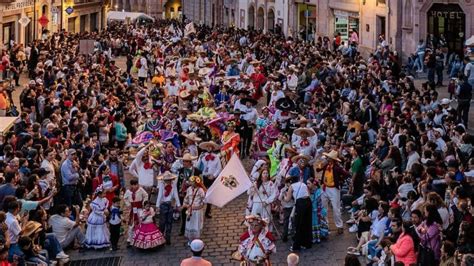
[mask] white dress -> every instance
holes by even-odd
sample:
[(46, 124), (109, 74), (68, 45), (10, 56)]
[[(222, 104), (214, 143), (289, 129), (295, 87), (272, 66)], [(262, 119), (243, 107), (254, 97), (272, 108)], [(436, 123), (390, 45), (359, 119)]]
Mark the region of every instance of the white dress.
[(105, 213), (104, 213), (108, 206), (108, 202), (107, 198), (103, 197), (103, 198), (98, 197), (91, 202), (91, 212), (88, 217), (87, 221), (87, 225), (85, 245), (88, 248), (92, 248), (96, 249), (105, 248), (110, 246), (110, 234), (109, 230), (107, 226)]
[(188, 206), (192, 206), (192, 210), (190, 213), (190, 208), (188, 207), (187, 214), (187, 218), (185, 228), (185, 236), (189, 239), (195, 239), (200, 237), (201, 231), (203, 227), (204, 216), (203, 213), (204, 201), (205, 193), (203, 189), (199, 187), (196, 188), (192, 187), (188, 187), (186, 195), (184, 199), (184, 204), (188, 205)]
[[(249, 196), (249, 200), (251, 204), (251, 215), (258, 215), (264, 219), (268, 219), (267, 220), (270, 226), (272, 218), (271, 211), (271, 204), (274, 202), (278, 195), (278, 190), (275, 184), (271, 181), (267, 181), (262, 183), (257, 193), (256, 186), (251, 187), (248, 192)], [(273, 229), (269, 226), (270, 231)]]

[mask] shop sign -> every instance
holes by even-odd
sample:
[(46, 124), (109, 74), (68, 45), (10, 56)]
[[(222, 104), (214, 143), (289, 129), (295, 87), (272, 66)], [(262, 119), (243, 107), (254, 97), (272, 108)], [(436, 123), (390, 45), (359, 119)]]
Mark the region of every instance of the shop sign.
[(349, 17), (358, 18), (359, 16), (359, 14), (354, 12), (350, 12), (339, 10), (334, 10), (334, 16), (339, 17), (347, 18)]
[(46, 27), (49, 22), (49, 19), (44, 15), (42, 16), (38, 19), (38, 21), (42, 27)]
[(71, 15), (74, 11), (74, 9), (70, 6), (65, 9), (67, 10), (65, 10), (68, 15)]
[(24, 16), (22, 17), (17, 21), (21, 24), (19, 25), (22, 25), (24, 27), (28, 25), (31, 21), (27, 16)]
[(0, 11), (5, 11), (20, 10), (28, 7), (32, 7), (34, 4), (34, 0), (21, 0), (8, 4), (4, 5), (0, 5)]
[(431, 11), (430, 14), (430, 16), (434, 17), (450, 19), (462, 19), (464, 14), (463, 12), (459, 11)]

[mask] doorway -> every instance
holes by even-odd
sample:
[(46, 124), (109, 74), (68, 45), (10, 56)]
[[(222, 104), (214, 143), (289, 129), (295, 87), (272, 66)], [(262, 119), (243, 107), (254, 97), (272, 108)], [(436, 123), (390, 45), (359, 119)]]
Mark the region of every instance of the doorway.
[(377, 16), (376, 21), (376, 25), (377, 29), (376, 30), (377, 35), (376, 42), (376, 46), (377, 46), (379, 41), (379, 37), (383, 35), (385, 40), (386, 38), (386, 18), (381, 16)]
[(465, 27), (466, 21), (465, 14), (458, 4), (433, 4), (431, 8), (429, 9), (427, 14), (428, 24), (427, 34), (433, 34), (436, 40), (442, 35), (445, 36), (448, 46), (449, 53), (456, 52), (462, 54), (465, 37)]

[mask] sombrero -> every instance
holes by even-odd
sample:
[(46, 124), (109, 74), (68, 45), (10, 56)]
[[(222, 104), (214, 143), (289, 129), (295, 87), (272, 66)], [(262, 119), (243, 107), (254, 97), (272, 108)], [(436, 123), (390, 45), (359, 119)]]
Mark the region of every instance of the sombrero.
[(213, 151), (219, 149), (219, 145), (212, 141), (206, 141), (208, 142), (203, 142), (199, 144), (199, 148), (201, 148), (203, 150), (209, 151)]
[(195, 142), (199, 142), (203, 140), (202, 139), (198, 137), (196, 133), (192, 132), (188, 134), (186, 133), (182, 133), (182, 134), (185, 138)]
[(33, 234), (42, 231), (40, 230), (44, 230), (40, 227), (43, 226), (39, 223), (34, 221), (28, 221), (26, 224), (22, 234), (24, 236), (29, 236)]
[(287, 146), (286, 148), (285, 146), (285, 151), (290, 152), (295, 154), (299, 153), (298, 152), (295, 148), (291, 146)]
[(262, 62), (259, 60), (253, 60), (249, 62), (251, 63), (249, 64), (253, 64), (251, 65), (255, 64), (259, 64)]
[(276, 101), (275, 106), (278, 109), (282, 111), (289, 111), (295, 109), (296, 107), (295, 103), (291, 100), (289, 98), (285, 97), (286, 98), (280, 98), (280, 99)]
[(294, 162), (294, 163), (299, 161), (301, 159), (305, 159), (303, 160), (309, 161), (310, 159), (310, 157), (306, 155), (302, 154), (298, 154), (300, 155), (297, 155), (291, 158), (292, 162)]
[(197, 159), (197, 157), (192, 156), (190, 153), (186, 153), (182, 156), (184, 157), (177, 158), (182, 160), (185, 161), (192, 161)]
[(183, 99), (184, 99), (190, 96), (191, 95), (189, 91), (185, 88), (183, 88), (178, 92), (178, 96)]
[(201, 115), (194, 113), (187, 115), (187, 119), (188, 119), (192, 121), (200, 122), (203, 121), (203, 117)]
[(257, 100), (256, 100), (252, 98), (244, 98), (240, 100), (240, 103), (245, 105), (248, 101), (249, 102), (253, 105), (257, 105), (258, 104)]
[(297, 136), (301, 136), (302, 133), (305, 133), (310, 137), (314, 136), (316, 134), (313, 129), (309, 128), (299, 128), (295, 130), (294, 129), (294, 134), (299, 135)]
[(338, 152), (334, 150), (332, 150), (328, 153), (322, 153), (323, 156), (325, 156), (330, 159), (335, 160), (339, 162), (341, 162), (341, 161), (338, 157)]
[[(205, 125), (208, 126), (213, 124), (224, 120), (224, 117), (220, 116), (218, 117), (217, 117), (206, 122)], [(222, 108), (226, 108), (224, 107), (219, 106), (219, 107), (214, 108), (217, 110), (218, 110)]]
[(157, 178), (159, 180), (166, 181), (173, 180), (177, 178), (177, 176), (168, 171), (164, 172), (161, 176), (160, 174)]
[(245, 89), (240, 89), (235, 91), (234, 90), (234, 94), (239, 94), (243, 93), (247, 95), (251, 94), (249, 93), (251, 92)]

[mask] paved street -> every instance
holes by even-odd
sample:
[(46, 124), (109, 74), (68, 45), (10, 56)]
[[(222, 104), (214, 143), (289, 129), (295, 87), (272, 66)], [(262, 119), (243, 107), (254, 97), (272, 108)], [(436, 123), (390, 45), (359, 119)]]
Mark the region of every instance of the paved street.
[[(230, 261), (230, 255), (238, 247), (239, 236), (244, 232), (245, 228), (242, 224), (247, 197), (246, 195), (242, 195), (221, 209), (214, 208), (212, 219), (206, 219), (202, 239), (207, 244), (203, 256), (215, 265), (238, 265), (237, 263)], [(191, 255), (189, 249), (186, 244), (186, 240), (183, 236), (178, 236), (179, 227), (179, 223), (175, 222), (173, 229), (172, 245), (163, 247), (158, 250), (146, 252), (125, 248), (124, 237), (119, 251), (115, 252), (109, 251), (87, 251), (83, 253), (72, 251), (67, 252), (71, 255), (72, 260), (79, 260), (118, 256), (122, 256), (122, 265), (178, 265), (182, 259)], [(331, 233), (329, 240), (300, 253), (301, 265), (342, 265), (346, 252), (347, 247), (355, 244), (355, 236), (347, 232), (340, 236), (336, 236), (333, 222), (330, 216), (331, 226)], [(286, 258), (291, 242), (284, 243), (279, 240), (277, 243), (277, 253), (271, 257), (274, 265), (286, 265)], [(438, 89), (441, 98), (447, 97), (447, 89), (444, 87)], [(18, 88), (14, 94), (16, 104), (19, 106), (18, 99), (21, 89)], [(248, 160), (243, 162), (248, 170), (252, 167), (253, 162)], [(117, 65), (123, 67), (124, 63), (123, 58), (117, 58)], [(21, 84), (26, 84), (28, 80), (24, 75), (21, 80)], [(425, 80), (417, 80), (417, 87)], [(474, 115), (470, 112), (470, 118), (473, 122)]]

